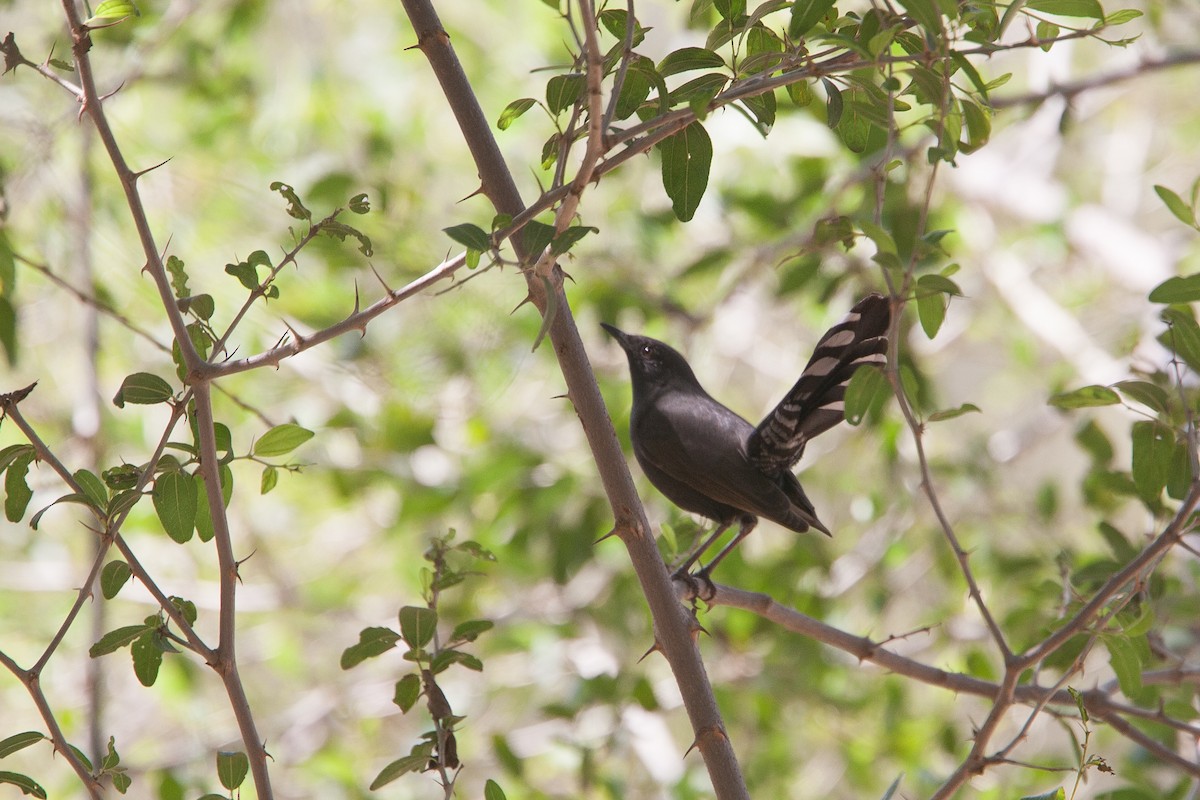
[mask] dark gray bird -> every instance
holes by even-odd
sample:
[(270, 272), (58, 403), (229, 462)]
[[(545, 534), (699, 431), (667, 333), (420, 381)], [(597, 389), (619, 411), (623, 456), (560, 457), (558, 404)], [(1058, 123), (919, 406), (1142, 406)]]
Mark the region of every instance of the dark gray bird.
[(706, 576), (755, 526), (760, 516), (799, 533), (814, 528), (830, 536), (791, 469), (802, 456), (807, 441), (844, 420), (844, 391), (855, 370), (862, 364), (882, 364), (886, 359), (890, 306), (888, 298), (873, 293), (854, 306), (845, 318), (822, 337), (798, 381), (757, 428), (713, 398), (702, 388), (689, 364), (679, 352), (656, 339), (625, 333), (603, 322), (602, 327), (617, 340), (627, 355), (634, 389), (630, 431), (634, 454), (651, 483), (680, 508), (717, 521), (718, 528), (686, 561), (675, 574), (682, 575), (736, 521), (740, 527), (737, 536), (700, 572)]

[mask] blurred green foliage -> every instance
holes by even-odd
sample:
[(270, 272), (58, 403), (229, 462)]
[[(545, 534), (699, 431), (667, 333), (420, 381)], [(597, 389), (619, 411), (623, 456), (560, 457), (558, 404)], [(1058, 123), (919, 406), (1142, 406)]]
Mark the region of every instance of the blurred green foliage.
[[(596, 227), (564, 256), (569, 296), (619, 434), (627, 445), (629, 391), (621, 354), (599, 334), (599, 320), (668, 340), (687, 354), (706, 388), (744, 416), (757, 420), (792, 382), (818, 336), (853, 301), (909, 257), (922, 281), (902, 323), (899, 361), (910, 400), (923, 421), (930, 476), (994, 616), (1016, 649), (1040, 642), (1161, 529), (1188, 488), (1188, 444), (1178, 436), (1195, 414), (1192, 292), (1166, 279), (1197, 272), (1193, 183), (1198, 159), (1192, 70), (1146, 70), (1133, 81), (1067, 98), (1046, 91), (1171, 46), (1194, 46), (1200, 17), (1188, 3), (1144, 0), (1141, 16), (1105, 37), (1143, 37), (1125, 51), (1087, 39), (975, 58), (954, 77), (960, 96), (953, 131), (935, 121), (937, 76), (907, 73), (895, 165), (878, 170), (880, 90), (867, 74), (792, 86), (704, 116), (713, 156), (703, 192), (670, 183), (698, 152), (681, 139), (608, 174), (584, 196), (579, 224)], [(479, 266), (391, 310), (368, 326), (265, 369), (221, 379), (216, 418), (229, 429), (230, 519), (239, 567), (239, 664), (280, 797), (364, 798), (371, 778), (418, 743), (429, 718), (398, 712), (395, 683), (413, 667), (394, 649), (345, 672), (338, 661), (364, 628), (387, 625), (427, 596), (424, 552), (451, 528), (496, 556), (438, 601), (445, 634), (470, 619), (496, 623), (471, 646), (484, 670), (450, 669), (438, 683), (458, 716), (459, 797), (479, 797), (491, 778), (512, 797), (704, 798), (710, 789), (669, 671), (655, 654), (649, 616), (621, 545), (605, 535), (613, 519), (548, 346), (530, 352), (541, 325), (515, 268)], [(208, 296), (191, 318), (223, 331), (253, 285), (307, 230), (270, 184), (287, 183), (318, 219), (365, 192), (371, 212), (351, 221), (370, 240), (319, 238), (277, 276), (278, 297), (256, 303), (229, 345), (235, 359), (263, 352), (289, 333), (322, 329), (430, 269), (459, 245), (442, 230), (468, 222), (490, 232), (493, 217), (448, 108), (397, 5), (226, 1), (141, 5), (141, 16), (93, 33), (93, 59), (119, 143), (134, 170), (170, 160), (138, 181), (160, 244), (185, 264), (189, 297)], [(167, 423), (157, 378), (178, 393), (168, 329), (110, 166), (69, 94), (25, 68), (0, 79), (0, 340), (11, 366), (0, 392), (39, 382), (20, 410), (73, 472), (144, 463)], [(801, 464), (803, 483), (836, 537), (799, 537), (764, 523), (722, 567), (722, 582), (772, 595), (778, 602), (936, 668), (996, 682), (1004, 669), (927, 501), (911, 436), (892, 400), (855, 428), (844, 426), (813, 443)], [(700, 645), (753, 797), (881, 797), (901, 773), (903, 796), (928, 796), (964, 758), (991, 702), (898, 676), (743, 611), (712, 609)], [(100, 768), (114, 738), (134, 796), (194, 797), (235, 779), (240, 738), (220, 685), (198, 659), (147, 648), (169, 640), (158, 606), (136, 581), (117, 582), (118, 595), (90, 603), (40, 678), (66, 735)], [(473, 2), (438, 8), (528, 203), (554, 178), (553, 137), (573, 106), (572, 37), (554, 3)], [(1148, 716), (1132, 723), (1173, 752), (1189, 738), (1152, 717), (1157, 707), (1190, 724), (1198, 715), (1189, 683), (1153, 682), (1153, 670), (1195, 669), (1198, 566), (1177, 547), (1111, 620), (1102, 644), (1078, 635), (1039, 666), (1038, 683), (1051, 686), (1069, 668), (1080, 691), (1112, 681)], [(0, 651), (28, 667), (56, 633), (95, 557), (79, 504), (55, 505), (33, 529), (24, 523), (66, 492), (47, 465), (24, 459), (20, 431), (5, 422), (0, 443), (32, 491), (0, 533)], [(755, 75), (793, 38), (821, 25), (829, 43), (868, 56), (921, 50), (947, 3), (899, 3), (926, 31), (888, 31), (887, 3), (779, 3), (778, 18), (725, 64), (731, 79)], [(737, 3), (638, 3), (646, 63), (631, 72), (618, 128), (646, 119), (655, 79), (671, 78), (671, 102), (705, 113), (716, 84), (683, 86), (681, 49), (715, 46)], [(166, 594), (187, 599), (201, 635), (215, 638), (218, 577), (209, 539), (162, 523), (187, 511), (163, 496), (175, 477), (133, 510), (122, 532)], [(968, 791), (981, 798), (1031, 796), (1072, 784), (1083, 733), (1071, 707), (1039, 716), (1010, 757), (1068, 773), (991, 767)], [(1091, 772), (1076, 797), (1182, 798), (1190, 779), (1096, 720), (1088, 743), (1117, 773)], [(67, 52), (66, 29), (51, 3), (5, 3), (21, 51), (34, 62)], [(35, 777), (50, 796), (77, 796), (79, 782), (46, 745), (32, 742), (0, 767)], [(1096, 23), (1055, 0), (1031, 1), (1010, 42)], [(0, 739), (44, 726), (22, 685), (0, 677)], [(998, 40), (1008, 7), (980, 1), (959, 8), (961, 47)], [(684, 547), (701, 529), (636, 476), (654, 523), (668, 525)], [(128, 626), (135, 674), (120, 648), (93, 661), (87, 654), (106, 632)], [(439, 796), (431, 778), (408, 775), (387, 786), (388, 797)], [(996, 747), (1016, 737), (1033, 707), (1020, 705), (1004, 719)], [(612, 48), (625, 20), (605, 7), (603, 45)], [(504, 111), (525, 98), (544, 98), (549, 113)]]

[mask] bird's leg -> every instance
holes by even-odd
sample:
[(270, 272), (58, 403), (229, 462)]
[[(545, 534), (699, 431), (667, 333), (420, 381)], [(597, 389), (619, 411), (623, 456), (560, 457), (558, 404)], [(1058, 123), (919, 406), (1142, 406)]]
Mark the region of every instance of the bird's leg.
[(731, 523), (725, 523), (719, 525), (713, 533), (697, 548), (692, 551), (680, 567), (674, 570), (673, 576), (680, 577), (686, 576), (691, 568), (695, 563), (716, 541), (730, 526)]
[(711, 582), (708, 577), (718, 564), (754, 529), (757, 523), (757, 517), (746, 515), (741, 518), (739, 531), (735, 537), (706, 565), (702, 567), (698, 574), (705, 580)]

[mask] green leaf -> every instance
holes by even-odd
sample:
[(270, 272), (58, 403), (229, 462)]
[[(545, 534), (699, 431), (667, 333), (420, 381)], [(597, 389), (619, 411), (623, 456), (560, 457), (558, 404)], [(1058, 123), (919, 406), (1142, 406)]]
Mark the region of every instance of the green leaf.
[(1089, 385), (1072, 391), (1053, 395), (1048, 401), (1049, 405), (1062, 409), (1072, 409), (1120, 404), (1120, 399), (1116, 392), (1107, 387), (1098, 385)]
[(522, 244), (531, 258), (536, 259), (554, 239), (556, 231), (553, 225), (537, 221), (530, 221), (521, 229)]
[(458, 642), (473, 642), (478, 636), (494, 627), (494, 623), (489, 620), (472, 620), (461, 623), (454, 628), (449, 640), (451, 644)]
[(36, 454), (32, 446), (18, 445), (14, 451), (15, 455), (5, 471), (5, 515), (7, 520), (14, 523), (19, 522), (24, 515), (32, 498), (33, 494), (26, 480), (30, 463), (34, 460)]
[(968, 413), (981, 413), (981, 409), (973, 403), (965, 403), (954, 409), (948, 409), (935, 412), (928, 417), (927, 421), (930, 422), (944, 421), (958, 417)]
[(574, 105), (583, 94), (586, 87), (585, 75), (577, 74), (558, 75), (553, 77), (548, 81), (546, 91), (546, 100), (548, 109), (554, 114), (558, 114)]
[(0, 741), (0, 758), (6, 757), (18, 751), (48, 738), (48, 737), (37, 731), (27, 731), (9, 736)]
[(725, 67), (724, 59), (713, 51), (697, 47), (685, 47), (669, 54), (657, 65), (657, 70), (660, 75), (665, 77), (687, 71), (706, 69), (720, 69)]
[(844, 103), (840, 89), (828, 78), (822, 77), (821, 82), (827, 96), (826, 106), (827, 108), (827, 117), (826, 124), (831, 129), (836, 129), (840, 122), (844, 108)]
[(435, 631), (437, 620), (437, 615), (435, 611), (426, 607), (406, 606), (399, 610), (399, 622), (402, 636), (412, 649), (423, 649), (432, 639)]
[(353, 196), (348, 200), (347, 207), (354, 214), (364, 215), (370, 212), (370, 202), (367, 193), (360, 193)]
[(915, 20), (932, 35), (939, 35), (942, 30), (942, 15), (932, 0), (899, 0), (900, 5), (904, 7)]
[(176, 256), (172, 255), (166, 259), (164, 266), (169, 274), (172, 288), (176, 298), (186, 298), (190, 296), (190, 291), (188, 287), (188, 278), (185, 267), (185, 263)]
[(6, 771), (0, 771), (0, 786), (5, 784), (15, 786), (21, 790), (23, 794), (32, 796), (41, 800), (45, 800), (47, 797), (46, 790), (32, 779), (25, 775), (18, 773)]
[[(292, 186), (280, 181), (270, 183), (270, 189), (280, 194), (287, 202), (287, 214), (296, 219), (311, 221), (312, 214), (304, 205)], [(247, 286), (247, 288), (254, 288), (254, 286)]]
[(451, 239), (469, 249), (484, 252), (491, 248), (490, 235), (478, 226), (470, 223), (465, 223), (442, 229)]
[(929, 274), (921, 276), (918, 280), (918, 291), (937, 292), (954, 296), (963, 296), (963, 293), (958, 284), (945, 275), (939, 274)]
[(1025, 796), (1019, 800), (1065, 800), (1066, 796), (1063, 786), (1042, 794)]
[(407, 713), (413, 706), (421, 693), (421, 681), (418, 675), (409, 673), (396, 682), (393, 703), (398, 706), (403, 713)]
[(152, 496), (153, 504), (159, 519), (168, 535), (178, 543), (185, 543), (191, 539), (196, 521), (198, 498), (197, 482), (193, 476), (181, 470), (172, 470), (161, 474), (156, 478)]
[[(633, 115), (648, 96), (651, 87), (655, 82), (662, 83), (662, 77), (657, 75), (652, 61), (645, 57), (639, 57), (631, 61), (627, 69), (614, 112), (616, 119), (623, 120)], [(652, 74), (657, 80), (652, 81)]]
[(1175, 442), (1172, 431), (1167, 427), (1151, 421), (1139, 421), (1132, 426), (1132, 476), (1140, 498), (1149, 503), (1156, 502), (1166, 484), (1170, 474)]
[(18, 363), (17, 326), (17, 316), (15, 308), (8, 297), (0, 296), (0, 345), (4, 350), (7, 362), (10, 366), (14, 366)]
[(918, 280), (917, 309), (921, 326), (928, 338), (933, 339), (943, 323), (946, 315), (947, 302), (944, 294), (940, 291), (921, 291), (920, 284), (923, 279), (936, 276), (927, 275)]
[(292, 423), (286, 423), (270, 428), (254, 445), (251, 453), (257, 457), (274, 457), (283, 455), (290, 452), (313, 437), (314, 432)]
[(713, 153), (711, 139), (700, 123), (694, 122), (678, 133), (666, 139), (658, 145), (662, 158), (662, 178), (665, 191), (672, 202), (673, 211), (677, 219), (683, 222), (691, 220), (706, 190)]
[(1162, 185), (1154, 185), (1154, 190), (1174, 216), (1183, 223), (1191, 227), (1196, 227), (1195, 210), (1189, 205), (1174, 191)]
[(484, 800), (507, 800), (505, 793), (499, 785), (492, 779), (488, 779), (485, 784), (484, 791)]
[(1155, 384), (1146, 381), (1129, 380), (1119, 382), (1113, 385), (1123, 396), (1161, 413), (1166, 411), (1169, 401), (1168, 395), (1165, 389)]
[(216, 762), (218, 777), (223, 787), (232, 792), (241, 786), (248, 773), (249, 763), (247, 755), (243, 752), (219, 751), (216, 757)]
[(858, 223), (858, 226), (864, 235), (868, 237), (875, 245), (878, 251), (894, 254), (898, 253), (894, 238), (887, 230), (871, 221), (867, 220), (863, 220)]
[(1200, 300), (1200, 272), (1189, 275), (1172, 277), (1161, 283), (1150, 292), (1149, 297), (1150, 302), (1167, 304), (1180, 303), (1188, 303)]
[(1142, 690), (1141, 671), (1141, 666), (1136, 649), (1129, 637), (1118, 635), (1101, 634), (1100, 638), (1110, 653), (1110, 663), (1115, 673), (1122, 692), (1126, 697), (1133, 698)]
[(276, 487), (278, 480), (278, 468), (269, 465), (263, 468), (260, 483), (260, 494), (265, 495)]
[(454, 649), (443, 649), (436, 653), (430, 662), (430, 671), (436, 674), (440, 673), (453, 664), (459, 664), (474, 671), (482, 671), (484, 665), (476, 656)]
[(109, 562), (101, 571), (100, 582), (103, 598), (112, 600), (131, 576), (131, 569), (125, 561), (118, 559)]
[(1066, 17), (1083, 17), (1104, 20), (1104, 15), (1100, 3), (1096, 0), (1028, 0), (1026, 6), (1029, 10)]
[(522, 98), (511, 102), (503, 109), (497, 123), (498, 130), (507, 130), (512, 124), (517, 119), (525, 113), (536, 104), (536, 100), (532, 98)]
[(194, 625), (198, 617), (198, 612), (194, 603), (181, 597), (175, 596), (169, 598), (173, 605), (177, 608), (189, 625)]
[(97, 7), (94, 14), (82, 23), (90, 27), (106, 27), (131, 16), (140, 16), (140, 12), (134, 3), (129, 0), (104, 0)]
[(135, 674), (142, 685), (148, 687), (153, 686), (157, 678), (163, 657), (163, 651), (156, 642), (157, 631), (150, 628), (132, 642), (131, 653)]
[(1112, 27), (1126, 23), (1143, 16), (1143, 12), (1136, 9), (1122, 9), (1106, 15), (1104, 19), (1104, 25), (1107, 27)]
[(889, 386), (886, 376), (881, 369), (867, 365), (856, 370), (847, 386), (844, 398), (845, 416), (847, 423), (857, 426), (872, 408), (885, 400), (889, 393)]
[(147, 631), (147, 626), (143, 624), (128, 626), (124, 626), (104, 634), (89, 650), (90, 657), (94, 658), (114, 652), (130, 644)]
[(151, 373), (139, 372), (126, 377), (117, 393), (113, 399), (113, 404), (122, 409), (126, 403), (139, 404), (154, 404), (168, 401), (173, 395), (173, 391), (170, 385), (163, 379)]
[[(196, 475), (198, 501), (195, 525), (198, 536), (202, 542), (210, 542), (215, 533), (203, 475)], [(233, 479), (231, 470), (228, 464), (221, 464), (219, 470), (223, 503), (224, 507), (228, 507), (232, 494)]]
[(1167, 307), (1160, 316), (1170, 327), (1157, 337), (1158, 341), (1181, 358), (1195, 371), (1200, 372), (1200, 328), (1192, 315), (1181, 308)]
[(390, 629), (382, 627), (368, 627), (360, 632), (358, 643), (349, 647), (344, 650), (340, 660), (340, 665), (343, 670), (350, 669), (368, 658), (377, 656), (393, 648), (400, 639), (400, 635)]
[(568, 251), (579, 241), (590, 233), (598, 233), (599, 229), (592, 226), (586, 226), (579, 225), (575, 226), (570, 226), (555, 236), (551, 244), (551, 252), (555, 255), (560, 255)]
[(794, 41), (798, 41), (820, 22), (834, 5), (837, 0), (797, 0), (793, 4), (787, 32), (788, 37)]
[(430, 743), (415, 746), (412, 753), (388, 764), (376, 777), (369, 786), (370, 790), (374, 791), (393, 781), (401, 776), (410, 772), (418, 772), (423, 770), (428, 763), (434, 746)]

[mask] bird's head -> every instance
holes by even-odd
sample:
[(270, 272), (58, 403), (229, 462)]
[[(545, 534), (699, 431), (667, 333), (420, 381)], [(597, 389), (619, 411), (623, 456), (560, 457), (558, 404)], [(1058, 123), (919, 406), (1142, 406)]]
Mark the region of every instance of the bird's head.
[(699, 387), (698, 381), (683, 355), (665, 343), (649, 337), (626, 333), (609, 324), (601, 323), (602, 327), (617, 341), (626, 353), (635, 391), (665, 388), (674, 385)]

